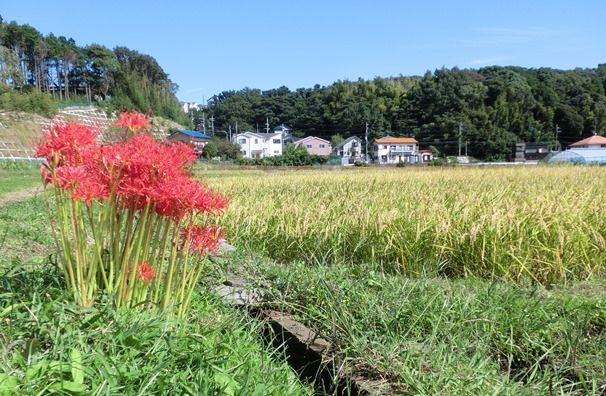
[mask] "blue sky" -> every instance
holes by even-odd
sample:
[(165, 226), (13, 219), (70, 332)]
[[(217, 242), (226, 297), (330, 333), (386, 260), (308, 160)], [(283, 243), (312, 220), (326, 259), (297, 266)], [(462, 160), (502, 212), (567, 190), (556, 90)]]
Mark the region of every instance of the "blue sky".
[(476, 68), (492, 64), (558, 68), (593, 67), (606, 62), (606, 0), (450, 1), (387, 1), (304, 0), (262, 1), (144, 1), (134, 0), (78, 1), (64, 0), (42, 1), (12, 1), (4, 0), (0, 12), (5, 20), (31, 24), (44, 34), (51, 33), (74, 38), (79, 45), (98, 43), (111, 47), (122, 45), (154, 56), (180, 89), (177, 95), (182, 100), (200, 102), (221, 91), (246, 87), (269, 89), (284, 85), (290, 88), (311, 87), (315, 84), (327, 85), (337, 80), (419, 74), (442, 67)]

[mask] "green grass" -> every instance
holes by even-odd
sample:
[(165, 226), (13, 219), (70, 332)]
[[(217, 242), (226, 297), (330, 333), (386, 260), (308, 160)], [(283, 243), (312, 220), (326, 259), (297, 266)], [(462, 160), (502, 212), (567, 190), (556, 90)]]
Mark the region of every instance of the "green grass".
[(89, 309), (83, 309), (74, 305), (65, 289), (59, 272), (52, 263), (52, 245), (44, 203), (41, 196), (27, 201), (0, 206), (0, 395), (94, 394), (99, 395), (179, 395), (183, 394), (252, 395), (300, 395), (311, 394), (310, 388), (304, 386), (276, 352), (264, 347), (260, 337), (260, 323), (249, 318), (239, 311), (224, 306), (209, 290), (217, 277), (208, 278), (195, 296), (191, 313), (184, 326), (144, 311), (119, 311), (102, 300)]
[(0, 197), (6, 193), (36, 186), (41, 185), (40, 173), (39, 173), (38, 168), (39, 164), (17, 161), (0, 161)]
[(267, 260), (249, 258), (244, 270), (251, 278), (272, 286), (268, 295), (272, 306), (295, 313), (301, 320), (332, 341), (350, 364), (386, 376), (406, 390), (405, 394), (501, 395), (572, 394), (602, 394), (606, 389), (606, 281), (602, 280), (549, 290), (539, 287), (526, 287), (477, 279), (450, 280), (443, 278), (414, 279), (386, 274), (375, 266), (337, 266), (309, 265), (302, 262), (280, 265)]

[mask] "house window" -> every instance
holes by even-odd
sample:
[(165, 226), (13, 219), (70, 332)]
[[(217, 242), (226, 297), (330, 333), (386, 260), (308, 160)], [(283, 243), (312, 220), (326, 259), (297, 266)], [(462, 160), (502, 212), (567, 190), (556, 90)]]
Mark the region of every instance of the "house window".
[(238, 140), (239, 144), (246, 144), (247, 140), (244, 138)]
[(388, 147), (389, 146), (385, 145), (384, 144), (383, 149), (387, 149)]
[(307, 144), (306, 147), (308, 148), (312, 148), (312, 145), (311, 144)]
[(254, 144), (258, 144), (258, 139), (254, 139)]
[(394, 146), (393, 144), (390, 148), (391, 150), (395, 150), (396, 148), (395, 144)]
[(353, 143), (352, 141), (352, 146), (355, 147), (359, 146), (358, 145), (358, 144), (355, 140)]
[(325, 148), (325, 144), (320, 144), (319, 147), (321, 148)]
[(274, 154), (279, 154), (279, 150), (274, 150)]
[(411, 145), (407, 145), (406, 148), (408, 151), (412, 151), (413, 150), (413, 146)]
[(276, 144), (281, 144), (281, 140), (279, 139), (273, 139), (273, 143)]

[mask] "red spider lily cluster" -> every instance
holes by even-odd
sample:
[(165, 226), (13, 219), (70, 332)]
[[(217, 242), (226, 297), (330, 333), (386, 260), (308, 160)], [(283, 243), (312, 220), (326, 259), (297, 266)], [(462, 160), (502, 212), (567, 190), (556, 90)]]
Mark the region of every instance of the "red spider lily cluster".
[[(84, 305), (89, 305), (101, 289), (114, 294), (119, 305), (139, 305), (143, 299), (150, 300), (163, 309), (170, 305), (180, 305), (178, 313), (182, 314), (201, 271), (190, 255), (203, 257), (217, 250), (223, 234), (223, 229), (195, 224), (196, 216), (203, 214), (204, 218), (221, 213), (227, 206), (226, 199), (191, 177), (187, 167), (196, 157), (191, 147), (182, 143), (167, 144), (159, 142), (146, 133), (135, 134), (127, 140), (110, 144), (98, 144), (99, 131), (84, 125), (73, 123), (53, 124), (44, 135), (36, 150), (37, 156), (46, 160), (42, 170), (43, 183), (54, 186), (57, 214), (56, 238), (63, 258), (65, 274), (77, 300)], [(116, 124), (131, 132), (143, 131), (149, 124), (147, 117), (138, 113), (123, 113)], [(93, 246), (89, 247), (91, 239), (95, 240)], [(188, 284), (177, 284), (177, 280)]]
[(136, 112), (122, 112), (119, 117), (115, 124), (116, 126), (120, 126), (124, 128), (130, 132), (136, 132), (140, 130), (143, 130), (149, 127), (150, 121), (148, 117), (143, 114)]
[(160, 143), (147, 134), (139, 134), (127, 141), (108, 145), (96, 145), (97, 132), (89, 127), (73, 123), (55, 125), (43, 136), (42, 143), (37, 147), (36, 156), (45, 158), (50, 166), (42, 169), (45, 182), (57, 182), (61, 189), (70, 191), (74, 199), (84, 200), (89, 206), (93, 200), (102, 201), (114, 193), (118, 204), (128, 209), (141, 210), (150, 204), (157, 213), (177, 220), (189, 215), (210, 212), (219, 212), (226, 207), (226, 200), (189, 176), (185, 166), (196, 158), (192, 148), (183, 143), (165, 144)]
[(197, 225), (192, 225), (183, 229), (182, 234), (184, 244), (188, 244), (190, 251), (199, 254), (216, 253), (219, 247), (224, 235), (223, 229), (215, 227), (204, 227)]

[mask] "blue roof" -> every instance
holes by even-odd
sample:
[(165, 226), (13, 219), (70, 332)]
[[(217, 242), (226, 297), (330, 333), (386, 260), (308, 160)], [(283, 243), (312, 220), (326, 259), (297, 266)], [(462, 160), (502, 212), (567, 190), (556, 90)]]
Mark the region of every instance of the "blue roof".
[(177, 133), (181, 133), (188, 136), (196, 138), (210, 139), (210, 136), (198, 131), (186, 130), (178, 130)]
[(549, 159), (549, 162), (568, 162), (572, 163), (599, 164), (606, 164), (606, 149), (596, 149), (577, 148), (573, 149), (569, 149), (561, 152), (555, 155)]

